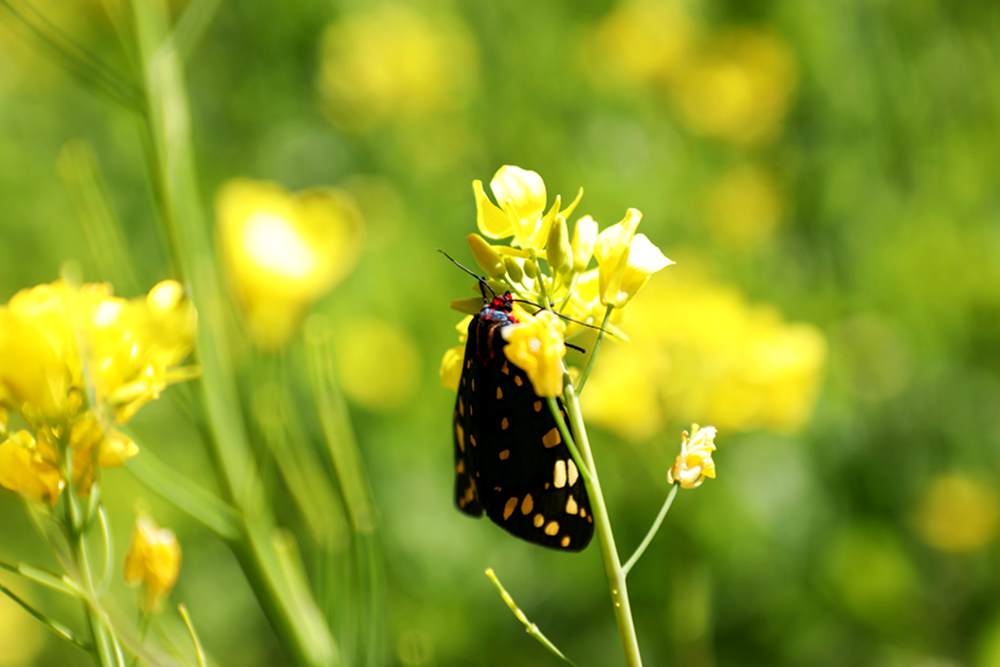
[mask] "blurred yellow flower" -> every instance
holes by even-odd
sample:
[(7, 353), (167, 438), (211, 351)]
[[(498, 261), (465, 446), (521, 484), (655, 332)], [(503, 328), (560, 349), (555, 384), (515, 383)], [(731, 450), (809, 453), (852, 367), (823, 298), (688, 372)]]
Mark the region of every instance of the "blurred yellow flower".
[(809, 417), (823, 373), (827, 346), (821, 331), (810, 325), (785, 323), (773, 308), (750, 304), (736, 291), (688, 273), (655, 280), (629, 307), (621, 326), (629, 333), (631, 344), (609, 341), (593, 371), (582, 400), (590, 420), (637, 442), (654, 436), (673, 419), (686, 414), (705, 414), (721, 429), (733, 432), (764, 428), (795, 432)]
[(48, 456), (38, 447), (34, 437), (28, 431), (22, 430), (11, 435), (0, 444), (0, 485), (34, 502), (46, 502), (54, 506), (65, 484), (58, 466), (58, 460), (52, 456)]
[(784, 207), (780, 190), (774, 174), (760, 166), (742, 165), (726, 171), (708, 187), (704, 200), (704, 208), (707, 225), (718, 240), (736, 249), (748, 249), (770, 239), (781, 221)]
[(143, 608), (147, 613), (157, 611), (162, 600), (173, 588), (178, 578), (181, 558), (181, 549), (174, 533), (168, 529), (161, 528), (148, 517), (140, 516), (136, 521), (130, 546), (126, 556), (124, 568), (124, 581), (132, 585), (142, 585), (144, 592)]
[(634, 233), (642, 218), (642, 213), (636, 209), (628, 209), (624, 218), (619, 222), (601, 231), (597, 237), (594, 253), (599, 267), (600, 289), (600, 299), (603, 304), (623, 308), (647, 282), (650, 276), (673, 263), (643, 234)]
[(33, 431), (19, 431), (4, 444), (4, 456), (0, 468), (3, 485), (31, 498), (53, 500), (64, 482), (61, 477), (64, 449), (72, 447), (74, 482), (79, 492), (87, 494), (99, 467), (119, 466), (138, 452), (135, 445), (111, 426), (128, 421), (144, 404), (158, 397), (167, 385), (196, 376), (197, 368), (177, 366), (191, 351), (196, 325), (194, 311), (177, 282), (165, 281), (154, 287), (146, 297), (129, 300), (114, 297), (108, 284), (86, 284), (78, 287), (59, 281), (20, 291), (0, 311), (0, 398), (5, 410), (15, 410)]
[(438, 14), (426, 16), (414, 7), (403, 3), (382, 2), (350, 13), (326, 28), (322, 38), (317, 86), (326, 110), (333, 122), (344, 128), (359, 131), (366, 130), (389, 120), (413, 120), (459, 109), (474, 90), (478, 70), (475, 44), (467, 28), (453, 16)]
[(672, 484), (677, 483), (684, 489), (693, 489), (701, 485), (706, 478), (715, 479), (716, 475), (715, 463), (712, 458), (712, 453), (716, 450), (715, 439), (717, 432), (713, 426), (703, 427), (693, 424), (690, 435), (687, 431), (682, 432), (681, 452), (676, 458), (675, 462), (667, 474), (668, 483)]
[(538, 173), (510, 165), (502, 165), (491, 180), (490, 186), (497, 203), (491, 202), (484, 191), (482, 180), (473, 180), (473, 187), (477, 209), (477, 225), (484, 236), (494, 239), (501, 239), (513, 236), (515, 245), (540, 251), (544, 249), (548, 238), (549, 228), (558, 214), (568, 219), (582, 197), (583, 189), (579, 190), (575, 200), (565, 209), (560, 210), (562, 197), (557, 196), (549, 210), (545, 211), (547, 196), (544, 182)]
[(795, 59), (788, 46), (775, 35), (764, 31), (736, 30), (718, 36), (704, 44), (699, 53), (686, 63), (671, 85), (682, 119), (695, 132), (741, 144), (751, 144), (772, 139), (780, 131), (797, 83), (797, 71)]
[(255, 343), (266, 349), (278, 348), (288, 340), (299, 323), (304, 309), (340, 281), (355, 265), (360, 249), (363, 224), (352, 197), (344, 192), (333, 189), (315, 189), (292, 194), (273, 183), (236, 179), (225, 183), (218, 193), (216, 204), (221, 252), (232, 286), (245, 313), (249, 334)]
[(457, 391), (461, 374), (468, 328), (473, 316), (469, 315), (459, 321), (455, 328), (458, 334), (459, 345), (449, 348), (443, 355), (439, 370), (442, 385), (450, 390)]
[(617, 82), (636, 84), (649, 83), (668, 79), (687, 57), (692, 45), (694, 28), (690, 19), (677, 2), (669, 0), (628, 0), (618, 4), (583, 35), (579, 50), (586, 72), (595, 83), (602, 86)]
[(960, 474), (947, 474), (936, 478), (926, 490), (916, 514), (916, 525), (919, 533), (926, 543), (939, 550), (954, 553), (965, 553), (974, 551), (985, 546), (995, 539), (1000, 525), (1000, 499), (992, 486)]
[(339, 332), (335, 357), (341, 383), (345, 393), (353, 402), (374, 410), (388, 410), (397, 409), (411, 402), (417, 390), (421, 375), (420, 354), (412, 337), (405, 329), (392, 323), (374, 318), (356, 318)]
[(552, 312), (545, 310), (533, 316), (527, 313), (519, 314), (519, 323), (502, 328), (502, 332), (507, 344), (504, 349), (505, 354), (508, 359), (526, 372), (537, 394), (544, 397), (554, 397), (562, 394), (563, 380), (563, 367), (562, 360), (566, 352), (564, 341), (565, 323)]

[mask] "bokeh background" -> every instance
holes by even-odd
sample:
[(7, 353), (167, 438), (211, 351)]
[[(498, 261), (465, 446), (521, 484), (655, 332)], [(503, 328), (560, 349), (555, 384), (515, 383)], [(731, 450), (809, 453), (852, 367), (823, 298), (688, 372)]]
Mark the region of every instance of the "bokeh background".
[[(290, 189), (332, 184), (353, 193), (365, 218), (365, 242), (356, 268), (314, 308), (337, 322), (339, 370), (375, 493), (387, 574), (387, 660), (401, 666), (556, 665), (510, 616), (481, 572), (491, 565), (534, 621), (580, 665), (617, 665), (620, 654), (597, 548), (576, 556), (544, 552), (452, 508), (450, 413), (454, 399), (437, 378), (440, 354), (456, 341), (450, 299), (471, 294), (469, 280), (434, 253), (438, 247), (468, 259), (463, 237), (476, 225), (470, 182), (509, 162), (542, 173), (551, 194), (587, 190), (580, 210), (609, 225), (631, 205), (645, 212), (644, 230), (676, 263), (653, 280), (622, 325), (634, 343), (606, 345), (585, 399), (620, 547), (627, 552), (640, 540), (662, 500), (680, 429), (694, 421), (719, 426), (718, 480), (679, 496), (662, 532), (630, 578), (640, 639), (649, 665), (1000, 665), (1000, 570), (998, 566), (1000, 412), (1000, 6), (993, 2), (777, 1), (330, 2), (257, 0), (221, 3), (188, 60), (200, 185), (208, 209), (223, 182), (238, 177), (275, 181)], [(0, 290), (4, 300), (19, 288), (54, 279), (68, 260), (89, 280), (109, 279), (83, 225), (69, 157), (85, 142), (100, 168), (111, 208), (122, 223), (133, 284), (115, 287), (131, 297), (171, 273), (135, 118), (56, 66), (0, 7)], [(118, 545), (125, 544), (137, 498), (180, 534), (185, 561), (175, 598), (189, 605), (208, 649), (226, 665), (266, 665), (281, 659), (275, 641), (232, 556), (213, 536), (144, 489), (127, 471), (110, 471), (105, 484)], [(148, 408), (134, 423), (145, 447), (207, 486), (212, 484), (206, 454), (184, 417), (166, 403)], [(6, 599), (0, 600), (0, 666), (72, 664), (81, 660)], [(99, 2), (50, 0), (30, 4), (105, 62), (129, 69)], [(1, 557), (47, 562), (17, 498), (0, 493)], [(17, 583), (20, 592), (57, 613), (62, 603)]]

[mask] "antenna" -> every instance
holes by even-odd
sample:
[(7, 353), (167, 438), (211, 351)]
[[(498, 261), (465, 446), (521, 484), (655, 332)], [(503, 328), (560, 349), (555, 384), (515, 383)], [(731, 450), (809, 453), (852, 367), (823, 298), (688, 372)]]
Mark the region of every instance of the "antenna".
[(441, 254), (463, 271), (476, 279), (479, 283), (481, 291), (483, 287), (489, 290), (492, 296), (496, 296), (496, 293), (488, 283), (485, 278), (479, 275), (458, 261), (442, 249), (437, 250)]
[[(585, 327), (600, 331), (613, 337), (617, 337), (610, 331), (599, 326), (587, 323), (576, 319), (553, 310), (551, 312), (562, 319), (566, 320)], [(513, 302), (531, 305), (539, 309), (539, 312), (546, 309), (540, 305), (528, 300), (518, 299), (512, 299)]]

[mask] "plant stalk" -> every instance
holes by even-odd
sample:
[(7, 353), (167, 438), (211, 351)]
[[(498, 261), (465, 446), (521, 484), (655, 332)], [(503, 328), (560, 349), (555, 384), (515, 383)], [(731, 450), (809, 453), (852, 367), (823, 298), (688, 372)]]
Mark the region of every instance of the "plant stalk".
[(599, 478), (576, 391), (571, 383), (567, 382), (564, 389), (564, 398), (575, 442), (582, 456), (590, 474), (584, 478), (590, 499), (592, 513), (603, 560), (617, 626), (628, 667), (642, 667), (642, 661), (628, 595), (626, 573), (621, 564)]

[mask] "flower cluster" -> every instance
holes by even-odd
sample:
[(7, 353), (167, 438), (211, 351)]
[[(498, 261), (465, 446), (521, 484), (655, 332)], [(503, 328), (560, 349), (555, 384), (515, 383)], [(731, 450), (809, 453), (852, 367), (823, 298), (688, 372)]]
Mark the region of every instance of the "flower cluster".
[[(495, 202), (489, 198), (480, 180), (472, 182), (480, 234), (471, 234), (468, 239), (475, 260), (498, 290), (509, 290), (520, 299), (538, 304), (551, 312), (534, 316), (522, 311), (518, 313), (519, 323), (506, 330), (508, 358), (527, 372), (539, 396), (556, 396), (562, 391), (564, 340), (581, 332), (585, 325), (597, 326), (604, 322), (607, 330), (620, 334), (614, 324), (620, 312), (649, 280), (650, 276), (672, 263), (644, 234), (636, 232), (643, 215), (636, 209), (628, 209), (622, 220), (601, 230), (599, 225), (589, 214), (577, 218), (571, 235), (568, 224), (582, 197), (582, 188), (564, 209), (561, 195), (549, 203), (545, 183), (537, 173), (507, 164), (498, 170), (489, 184)], [(447, 351), (441, 367), (442, 379), (447, 386), (455, 386), (461, 360), (461, 347)], [(494, 245), (485, 240), (510, 240), (509, 245)], [(567, 317), (565, 322), (553, 313)]]
[[(137, 446), (114, 426), (127, 422), (146, 403), (158, 397), (169, 384), (194, 377), (196, 369), (178, 365), (192, 350), (196, 315), (177, 282), (161, 281), (143, 298), (127, 300), (113, 296), (109, 284), (73, 285), (59, 281), (20, 291), (0, 311), (0, 436), (0, 484), (32, 500), (54, 504), (67, 483), (67, 470), (71, 471), (73, 486), (82, 494), (88, 493), (100, 468), (119, 466), (137, 453)], [(18, 419), (22, 428), (8, 433), (11, 415)]]
[(602, 359), (590, 377), (582, 403), (591, 421), (633, 441), (644, 441), (662, 434), (671, 424), (690, 415), (707, 415), (717, 427), (732, 433), (762, 428), (794, 433), (808, 421), (823, 379), (827, 346), (823, 333), (813, 325), (787, 321), (772, 305), (751, 303), (736, 290), (690, 270), (667, 279), (654, 279), (628, 310), (629, 345), (610, 345), (601, 349)]

